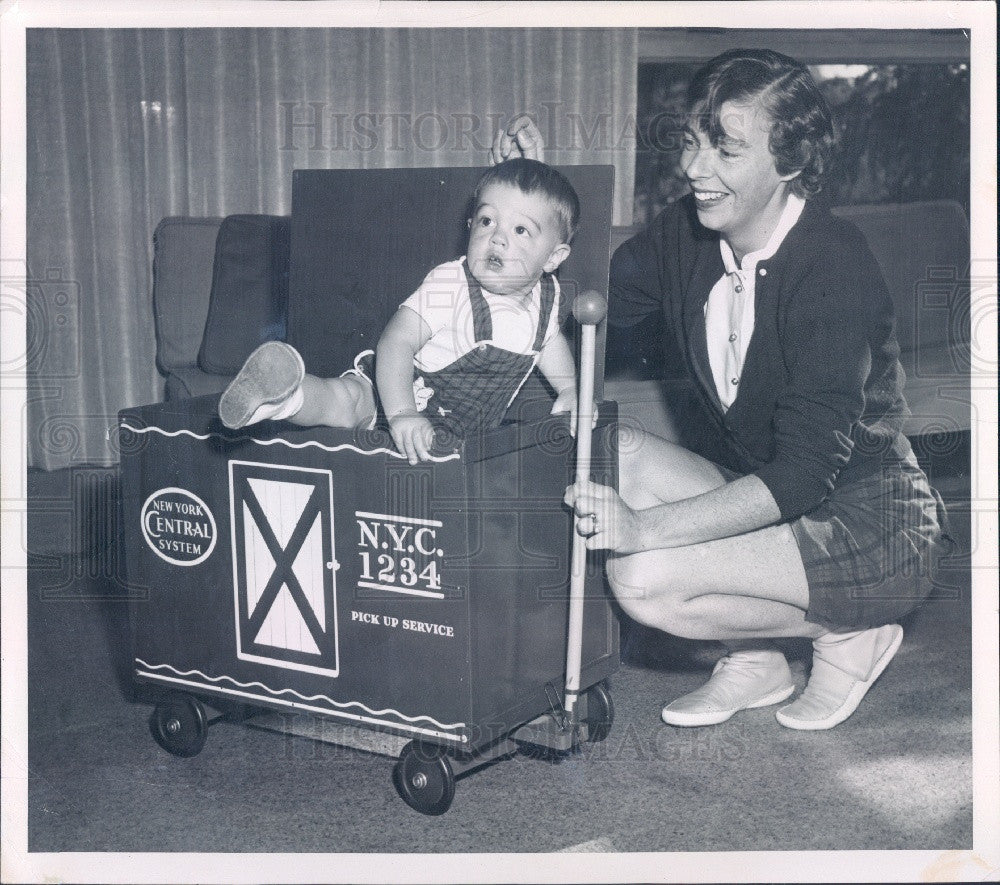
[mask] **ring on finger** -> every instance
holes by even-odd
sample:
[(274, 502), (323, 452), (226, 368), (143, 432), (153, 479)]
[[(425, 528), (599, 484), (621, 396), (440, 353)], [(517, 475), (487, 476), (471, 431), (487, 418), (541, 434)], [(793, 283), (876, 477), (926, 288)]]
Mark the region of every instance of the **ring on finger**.
[[(585, 534), (591, 535), (597, 533), (598, 521), (598, 515), (594, 512), (590, 512), (579, 516), (580, 526), (585, 528)], [(586, 525), (586, 521), (589, 521), (589, 526)]]

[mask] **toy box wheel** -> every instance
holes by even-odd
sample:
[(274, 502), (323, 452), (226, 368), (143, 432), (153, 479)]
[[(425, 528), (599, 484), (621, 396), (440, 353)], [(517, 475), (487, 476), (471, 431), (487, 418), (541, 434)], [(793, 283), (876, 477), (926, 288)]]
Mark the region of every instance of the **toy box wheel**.
[(440, 815), (448, 810), (454, 797), (455, 779), (451, 763), (441, 748), (427, 745), (413, 741), (404, 746), (394, 770), (395, 786), (401, 797), (410, 807), (425, 815)]
[(604, 683), (597, 683), (586, 692), (587, 706), (587, 713), (585, 719), (588, 729), (587, 742), (601, 742), (607, 738), (614, 720), (614, 706), (610, 693)]
[(207, 715), (204, 707), (199, 700), (190, 695), (178, 692), (170, 695), (154, 709), (150, 723), (152, 734), (157, 743), (168, 752), (179, 757), (191, 757), (197, 755), (205, 745), (208, 729)]

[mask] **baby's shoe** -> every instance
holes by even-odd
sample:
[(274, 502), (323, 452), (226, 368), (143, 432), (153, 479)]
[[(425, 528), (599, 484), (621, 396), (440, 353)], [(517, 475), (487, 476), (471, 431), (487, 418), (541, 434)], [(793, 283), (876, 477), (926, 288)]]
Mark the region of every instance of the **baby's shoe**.
[(811, 674), (805, 690), (793, 703), (778, 710), (775, 715), (778, 722), (786, 727), (802, 730), (823, 730), (831, 728), (847, 719), (855, 711), (869, 689), (888, 665), (902, 642), (903, 630), (899, 625), (892, 624), (876, 628), (846, 633), (828, 633), (813, 642), (814, 654)]
[(783, 654), (775, 648), (765, 646), (731, 651), (717, 662), (710, 680), (698, 689), (675, 700), (663, 708), (661, 716), (665, 723), (676, 726), (704, 726), (722, 723), (740, 710), (762, 707), (779, 703), (789, 697), (795, 688), (787, 662)]
[(281, 420), (292, 416), (302, 407), (303, 399), (301, 384), (305, 373), (303, 360), (295, 348), (283, 342), (271, 341), (261, 345), (248, 357), (240, 371), (222, 394), (218, 409), (220, 418), (225, 426), (233, 429), (264, 420)]

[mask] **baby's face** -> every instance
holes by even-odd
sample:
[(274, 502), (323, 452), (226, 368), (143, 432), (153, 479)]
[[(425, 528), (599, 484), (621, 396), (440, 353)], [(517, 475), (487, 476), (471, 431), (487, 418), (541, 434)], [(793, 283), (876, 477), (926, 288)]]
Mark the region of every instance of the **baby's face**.
[(494, 294), (521, 296), (529, 293), (544, 271), (553, 272), (570, 252), (569, 246), (562, 243), (558, 215), (548, 198), (541, 194), (525, 194), (518, 187), (498, 182), (485, 188), (470, 224), (470, 232), (467, 256), (470, 271), (483, 287)]

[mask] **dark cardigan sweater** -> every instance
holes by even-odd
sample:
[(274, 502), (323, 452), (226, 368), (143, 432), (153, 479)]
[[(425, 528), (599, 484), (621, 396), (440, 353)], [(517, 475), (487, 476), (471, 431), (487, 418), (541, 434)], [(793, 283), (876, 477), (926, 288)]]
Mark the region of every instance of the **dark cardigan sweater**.
[(610, 272), (609, 323), (621, 327), (633, 326), (655, 311), (663, 311), (668, 334), (673, 333), (698, 393), (699, 411), (686, 436), (697, 453), (740, 473), (757, 475), (770, 490), (785, 521), (816, 508), (837, 485), (906, 457), (911, 449), (901, 429), (909, 414), (902, 392), (904, 380), (894, 328), (893, 306), (879, 268), (860, 231), (810, 200), (776, 253), (757, 267), (754, 332), (749, 344), (737, 396), (727, 412), (720, 405), (708, 360), (704, 308), (711, 289), (724, 273), (718, 234), (699, 224), (690, 195), (663, 211), (646, 230), (624, 243), (613, 255)]

